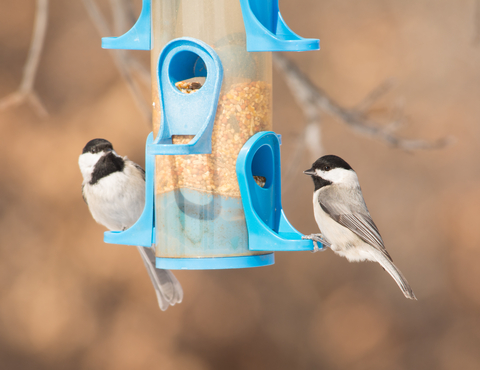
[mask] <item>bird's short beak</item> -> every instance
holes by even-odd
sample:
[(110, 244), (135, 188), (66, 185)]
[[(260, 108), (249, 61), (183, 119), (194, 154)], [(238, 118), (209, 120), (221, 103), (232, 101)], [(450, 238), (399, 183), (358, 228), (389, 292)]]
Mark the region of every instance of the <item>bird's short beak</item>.
[(313, 175), (315, 174), (315, 170), (314, 172), (313, 168), (306, 170), (302, 173), (309, 175)]

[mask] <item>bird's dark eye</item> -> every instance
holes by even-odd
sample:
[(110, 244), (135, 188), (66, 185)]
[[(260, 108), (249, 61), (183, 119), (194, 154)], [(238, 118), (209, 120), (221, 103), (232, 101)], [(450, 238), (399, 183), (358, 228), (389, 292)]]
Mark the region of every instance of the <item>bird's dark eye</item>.
[(323, 171), (328, 171), (332, 168), (329, 166), (324, 166), (323, 169)]

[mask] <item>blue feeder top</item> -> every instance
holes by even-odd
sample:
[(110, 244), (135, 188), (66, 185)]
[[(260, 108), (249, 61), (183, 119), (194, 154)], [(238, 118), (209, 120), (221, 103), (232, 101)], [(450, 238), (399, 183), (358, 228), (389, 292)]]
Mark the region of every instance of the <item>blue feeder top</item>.
[[(316, 50), (320, 49), (319, 40), (303, 38), (294, 33), (286, 24), (280, 12), (278, 5), (278, 0), (239, 0), (241, 5), (244, 22), (247, 41), (247, 51), (252, 52), (293, 51), (301, 51)], [(102, 47), (106, 49), (117, 49), (148, 50), (152, 50), (152, 31), (151, 0), (142, 0), (142, 10), (136, 23), (128, 32), (121, 36), (117, 37), (106, 37), (102, 38)]]

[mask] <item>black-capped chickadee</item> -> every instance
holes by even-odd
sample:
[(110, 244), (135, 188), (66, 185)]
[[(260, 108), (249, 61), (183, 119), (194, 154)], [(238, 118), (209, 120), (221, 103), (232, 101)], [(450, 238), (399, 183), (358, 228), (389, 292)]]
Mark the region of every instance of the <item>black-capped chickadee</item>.
[(391, 275), (407, 298), (416, 299), (413, 291), (405, 278), (393, 263), (392, 259), (386, 250), (383, 241), (377, 228), (371, 217), (364, 200), (357, 175), (350, 165), (341, 158), (334, 155), (326, 155), (314, 162), (311, 168), (303, 172), (312, 177), (315, 187), (313, 198), (314, 216), (321, 233), (304, 236), (304, 238), (313, 240), (317, 251), (316, 241), (320, 241), (339, 255), (347, 258), (350, 262), (368, 260), (377, 262)]
[[(122, 231), (132, 226), (139, 218), (143, 211), (145, 203), (145, 172), (142, 167), (131, 161), (126, 157), (121, 157), (115, 152), (111, 143), (104, 139), (93, 139), (86, 144), (79, 158), (79, 166), (83, 177), (82, 190), (83, 197), (94, 219), (98, 222), (112, 231)], [(169, 270), (155, 269), (155, 255), (153, 249), (137, 246), (154, 287), (160, 308), (163, 312), (170, 305), (174, 305), (181, 302), (183, 298), (183, 291), (179, 282)]]

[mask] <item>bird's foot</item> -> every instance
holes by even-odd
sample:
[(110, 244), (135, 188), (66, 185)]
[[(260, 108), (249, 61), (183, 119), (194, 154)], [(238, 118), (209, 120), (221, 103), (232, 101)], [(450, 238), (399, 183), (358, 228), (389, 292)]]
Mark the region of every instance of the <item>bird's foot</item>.
[[(328, 249), (332, 245), (324, 239), (322, 234), (309, 234), (311, 235), (306, 235), (302, 236), (303, 241), (304, 240), (312, 240), (314, 245), (313, 253), (315, 253), (319, 251), (325, 251), (327, 247)], [(318, 248), (318, 242), (322, 243), (322, 248)]]

